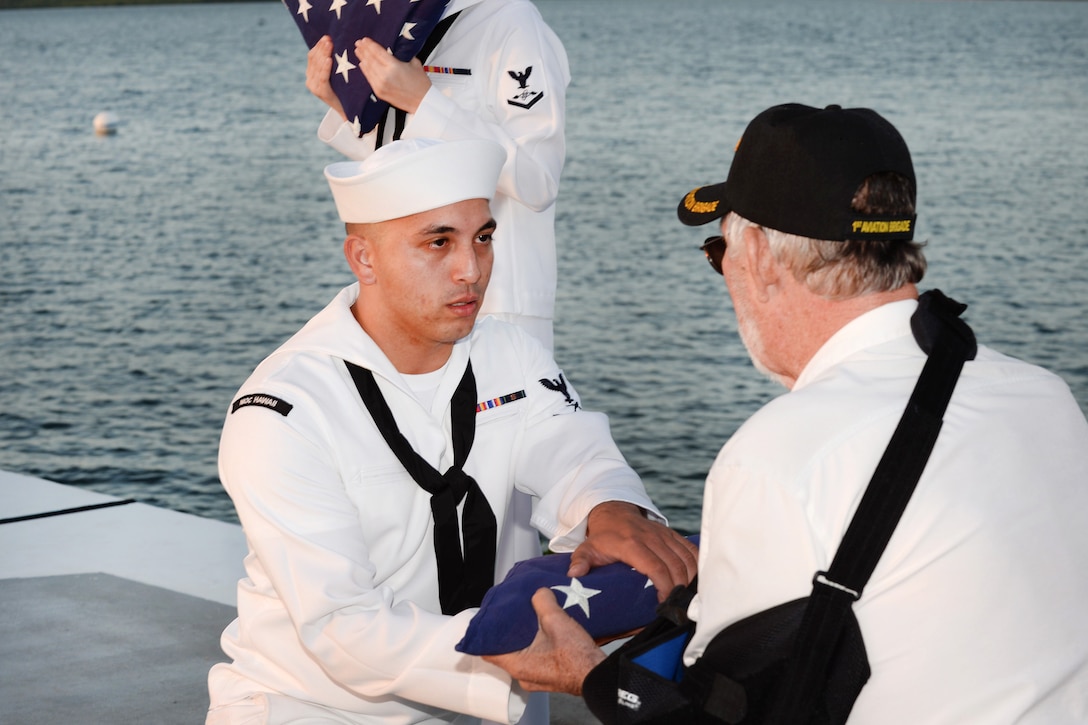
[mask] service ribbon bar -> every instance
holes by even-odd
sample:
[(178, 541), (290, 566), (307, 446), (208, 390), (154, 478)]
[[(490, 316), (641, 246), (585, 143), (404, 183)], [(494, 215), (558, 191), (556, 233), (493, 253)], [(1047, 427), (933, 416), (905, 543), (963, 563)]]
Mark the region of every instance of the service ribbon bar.
[(526, 397), (526, 391), (522, 390), (486, 401), (481, 402), (477, 405), (476, 412), (479, 413)]
[(440, 66), (424, 65), (423, 68), (426, 72), (438, 74), (461, 75), (471, 75), (471, 69)]

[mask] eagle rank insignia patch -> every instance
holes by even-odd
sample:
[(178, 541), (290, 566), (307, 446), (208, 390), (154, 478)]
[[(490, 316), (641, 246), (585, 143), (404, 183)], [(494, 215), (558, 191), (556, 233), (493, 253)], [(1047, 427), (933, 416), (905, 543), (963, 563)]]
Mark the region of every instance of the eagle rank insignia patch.
[(533, 66), (528, 66), (522, 71), (508, 70), (508, 75), (518, 83), (518, 89), (516, 94), (506, 102), (513, 106), (529, 109), (545, 96), (543, 91), (535, 91), (529, 87), (529, 79), (533, 70)]

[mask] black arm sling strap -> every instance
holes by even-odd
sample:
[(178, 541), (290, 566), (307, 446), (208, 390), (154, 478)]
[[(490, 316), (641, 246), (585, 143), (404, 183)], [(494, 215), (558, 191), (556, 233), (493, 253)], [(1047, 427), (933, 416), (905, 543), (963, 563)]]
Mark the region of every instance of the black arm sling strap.
[(852, 603), (859, 599), (917, 485), (942, 427), (942, 419), (965, 361), (975, 358), (977, 346), (972, 330), (958, 317), (967, 307), (947, 297), (937, 289), (923, 294), (911, 322), (913, 334), (928, 357), (898, 425), (878, 465), (827, 572), (817, 572), (787, 669), (768, 723), (804, 723), (820, 691), (839, 634)]
[[(435, 27), (416, 56), (421, 62), (425, 62), (448, 31), (460, 13), (459, 11), (442, 19)], [(378, 125), (375, 140), (375, 150), (383, 145), (387, 124), (390, 114), (394, 116), (394, 129), (391, 141), (399, 140), (403, 133), (407, 120), (407, 113), (401, 109), (390, 107), (389, 112), (384, 115)]]
[[(471, 450), (475, 435), (476, 389), (475, 379), (470, 361), (451, 400), (451, 425), (454, 462), (442, 475), (417, 453), (398, 428), (394, 417), (371, 371), (346, 361), (344, 362), (363, 401), (385, 441), (416, 483), (431, 495), (430, 503), (434, 521), (434, 547), (437, 561), (440, 602), (443, 614), (454, 614), (470, 607), (479, 606), (485, 593), (494, 584), (497, 530), (496, 519), (487, 500), (476, 481), (461, 469)], [(463, 522), (459, 527), (457, 507), (464, 498)], [(464, 554), (460, 548), (463, 536)]]

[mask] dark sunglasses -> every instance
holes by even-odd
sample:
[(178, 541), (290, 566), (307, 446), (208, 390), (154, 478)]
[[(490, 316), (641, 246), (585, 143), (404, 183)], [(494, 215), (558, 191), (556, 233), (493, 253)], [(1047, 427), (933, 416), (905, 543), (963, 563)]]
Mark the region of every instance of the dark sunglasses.
[(708, 237), (700, 247), (704, 253), (709, 263), (716, 273), (723, 274), (722, 269), (722, 261), (726, 248), (726, 242), (723, 236), (719, 236)]

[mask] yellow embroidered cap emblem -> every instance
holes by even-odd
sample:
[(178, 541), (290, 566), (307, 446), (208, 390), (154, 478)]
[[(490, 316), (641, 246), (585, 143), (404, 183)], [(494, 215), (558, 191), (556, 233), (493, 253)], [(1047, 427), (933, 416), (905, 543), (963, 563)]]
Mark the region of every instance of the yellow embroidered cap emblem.
[(718, 200), (705, 202), (697, 200), (696, 193), (700, 189), (694, 189), (687, 194), (684, 199), (684, 205), (687, 210), (693, 213), (699, 214), (716, 213), (719, 204)]
[(851, 234), (867, 237), (875, 235), (885, 236), (896, 235), (912, 235), (914, 218), (899, 219), (855, 219), (851, 224)]

